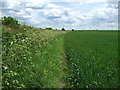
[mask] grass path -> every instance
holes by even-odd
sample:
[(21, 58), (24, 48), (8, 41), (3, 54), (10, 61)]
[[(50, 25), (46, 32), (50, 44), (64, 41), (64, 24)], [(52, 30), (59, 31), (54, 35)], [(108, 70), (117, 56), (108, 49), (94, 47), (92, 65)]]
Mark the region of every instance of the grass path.
[(41, 73), (43, 74), (41, 78), (42, 79), (41, 81), (43, 84), (43, 88), (61, 88), (65, 87), (65, 83), (64, 81), (65, 75), (65, 71), (64, 71), (66, 66), (65, 59), (63, 55), (64, 51), (63, 53), (64, 49), (63, 51), (64, 47), (63, 49), (64, 45), (64, 41), (63, 37), (61, 37), (59, 38), (54, 41), (50, 43), (44, 48), (42, 49), (41, 53), (32, 56), (33, 58), (34, 61), (35, 59), (34, 63), (38, 69), (41, 69)]

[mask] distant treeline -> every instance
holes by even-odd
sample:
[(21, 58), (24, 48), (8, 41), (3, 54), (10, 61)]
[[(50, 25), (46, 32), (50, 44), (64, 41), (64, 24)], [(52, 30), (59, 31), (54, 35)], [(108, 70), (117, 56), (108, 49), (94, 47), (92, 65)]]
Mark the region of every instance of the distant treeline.
[[(2, 23), (2, 25), (4, 25), (8, 26), (12, 28), (17, 28), (17, 29), (21, 27), (19, 26), (24, 26), (26, 29), (28, 26), (27, 24), (26, 26), (24, 22), (24, 24), (20, 24), (18, 20), (17, 19), (10, 16), (5, 16), (0, 19), (0, 20)], [(50, 27), (44, 28), (47, 30), (57, 30), (59, 29), (54, 29)], [(63, 28), (62, 27), (61, 31), (65, 31), (67, 29)], [(29, 26), (30, 27), (32, 28), (32, 26)], [(71, 30), (74, 31), (74, 29)], [(40, 29), (42, 29), (41, 27)]]

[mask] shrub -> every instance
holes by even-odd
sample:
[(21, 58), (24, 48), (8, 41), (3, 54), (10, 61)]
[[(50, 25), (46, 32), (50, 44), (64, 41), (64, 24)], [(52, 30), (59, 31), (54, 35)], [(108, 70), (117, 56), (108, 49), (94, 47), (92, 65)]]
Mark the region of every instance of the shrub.
[(74, 29), (71, 30), (74, 31)]
[(64, 27), (63, 29), (62, 27), (61, 31), (65, 31)]
[(1, 20), (3, 25), (9, 26), (14, 28), (18, 28), (20, 24), (19, 25), (18, 20), (12, 17), (8, 16), (9, 17), (4, 16), (4, 18), (3, 16)]
[(50, 30), (54, 30), (51, 28), (46, 28), (46, 29)]

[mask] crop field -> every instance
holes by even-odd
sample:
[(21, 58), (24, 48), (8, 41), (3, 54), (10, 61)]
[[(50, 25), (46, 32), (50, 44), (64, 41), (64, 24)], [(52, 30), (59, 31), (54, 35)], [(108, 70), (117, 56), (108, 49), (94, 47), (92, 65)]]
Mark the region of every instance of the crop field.
[[(66, 88), (114, 88), (118, 86), (118, 32), (116, 31), (59, 31), (42, 29), (34, 28), (27, 28), (27, 31), (18, 32), (20, 31), (18, 31), (14, 32), (14, 29), (9, 27), (3, 26), (2, 27), (2, 87), (5, 88)], [(22, 25), (20, 29), (23, 29)]]
[(78, 31), (74, 32), (70, 32), (65, 35), (65, 50), (67, 57), (69, 68), (69, 75), (68, 79), (70, 83), (71, 87), (84, 88), (110, 88), (117, 87), (118, 83), (118, 40), (117, 31), (113, 32), (109, 31)]

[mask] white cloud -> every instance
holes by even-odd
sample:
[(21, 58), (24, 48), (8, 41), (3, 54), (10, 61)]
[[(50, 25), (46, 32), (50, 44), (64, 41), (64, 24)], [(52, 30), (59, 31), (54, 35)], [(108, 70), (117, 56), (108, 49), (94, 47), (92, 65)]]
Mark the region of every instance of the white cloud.
[(104, 20), (107, 22), (108, 21), (112, 21), (113, 22), (117, 21), (118, 12), (119, 11), (113, 8), (100, 8), (102, 9), (97, 9), (92, 11), (93, 15), (93, 18), (97, 19), (95, 18), (99, 19)]
[(101, 2), (118, 2), (120, 0), (51, 0), (54, 2), (75, 2), (88, 3)]
[[(75, 6), (76, 8), (76, 5), (75, 4), (71, 2), (71, 6), (68, 6), (68, 8), (65, 4), (64, 7), (51, 2), (55, 1), (53, 0), (23, 0), (4, 0), (5, 4), (3, 8), (3, 15), (9, 15), (14, 17), (18, 19), (23, 22), (24, 20), (27, 24), (41, 27), (49, 27), (56, 28), (60, 29), (60, 28), (64, 27), (67, 29), (75, 28), (76, 29), (85, 29), (102, 28), (100, 27), (106, 28), (110, 28), (110, 26), (118, 27), (116, 26), (117, 24), (117, 4), (115, 3), (103, 3), (105, 4), (101, 6), (103, 7), (99, 7), (93, 8), (93, 10), (89, 10), (85, 13), (82, 13), (79, 11), (85, 8), (80, 7), (78, 7), (82, 9), (76, 11)], [(80, 6), (82, 1), (83, 2), (82, 4), (87, 6), (87, 5), (93, 5), (89, 3), (102, 2), (107, 2), (112, 0), (105, 0), (107, 1), (101, 0), (88, 0), (90, 1), (84, 0), (78, 0), (80, 1), (77, 6)], [(67, 0), (64, 2), (72, 1), (74, 0)], [(91, 8), (94, 7), (92, 6), (91, 6)], [(114, 0), (116, 1), (118, 0)], [(74, 1), (75, 3), (75, 0)]]
[(52, 9), (48, 11), (46, 10), (44, 13), (44, 15), (48, 17), (49, 18), (60, 18), (62, 15), (62, 11), (57, 9)]

